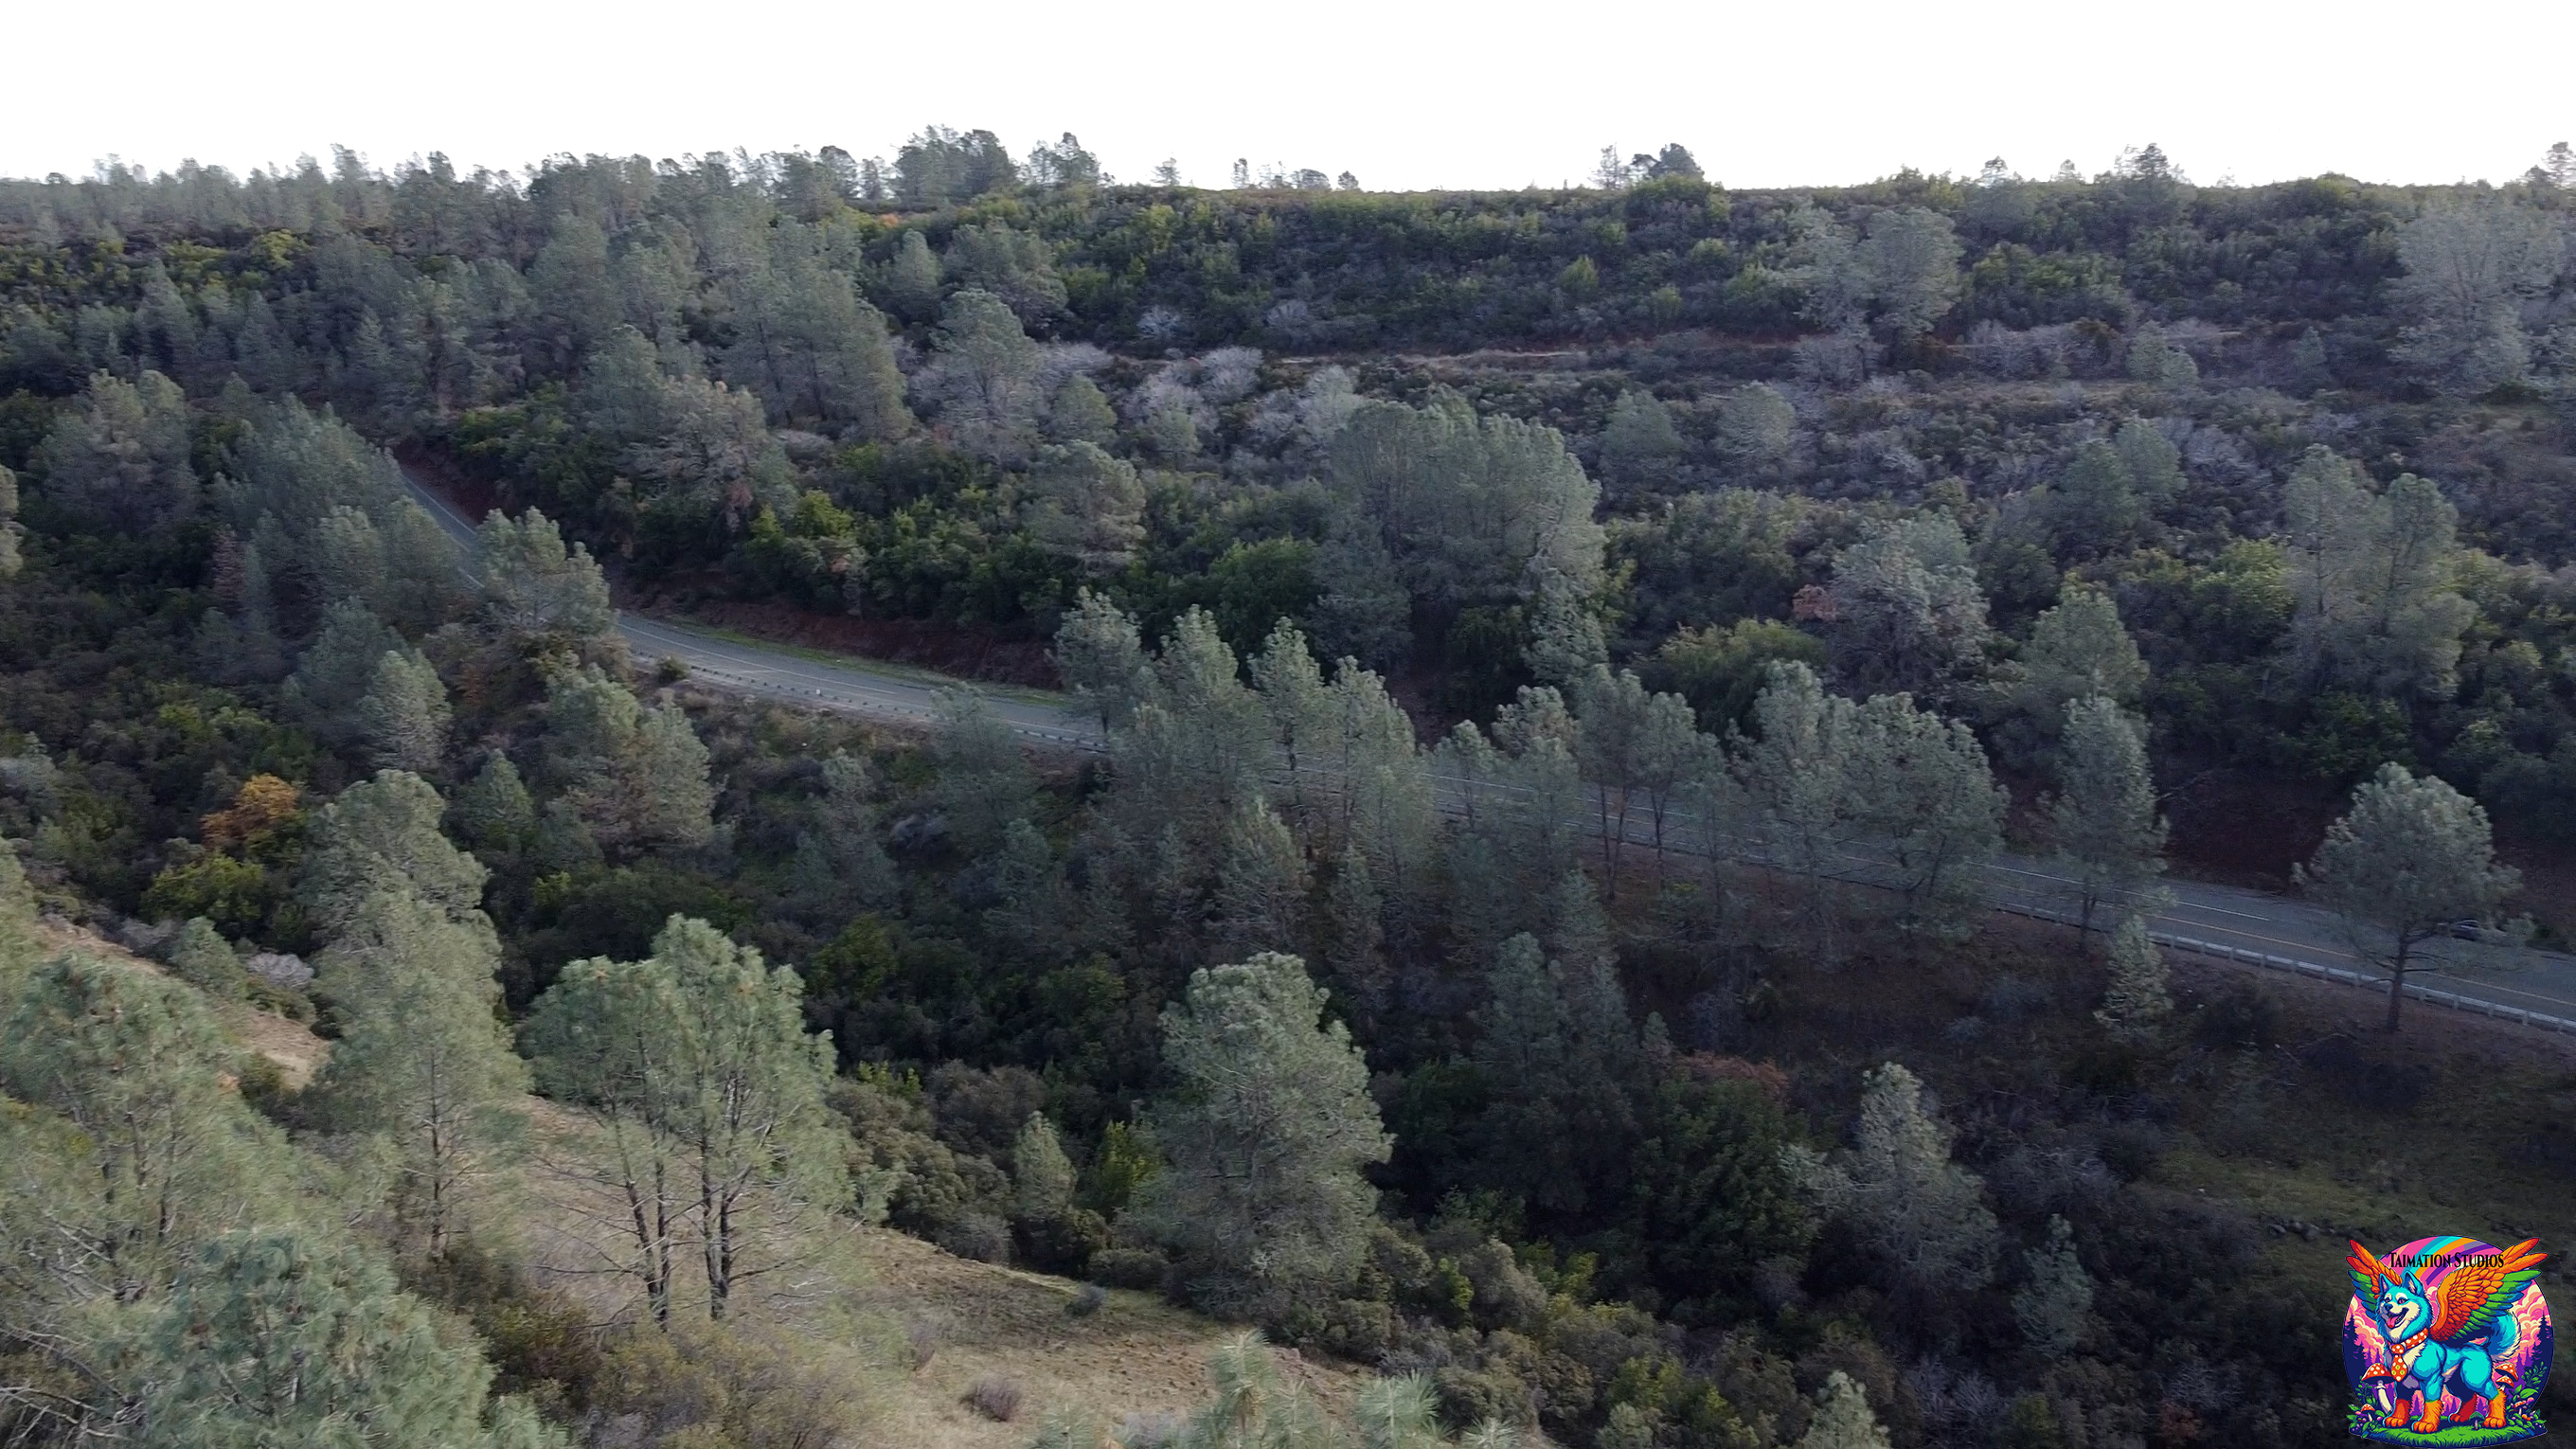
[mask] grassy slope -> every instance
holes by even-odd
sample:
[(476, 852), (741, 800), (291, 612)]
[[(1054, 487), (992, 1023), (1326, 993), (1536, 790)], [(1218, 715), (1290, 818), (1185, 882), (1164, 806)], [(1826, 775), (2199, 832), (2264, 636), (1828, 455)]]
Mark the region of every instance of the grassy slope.
[[(1088, 1407), (1114, 1423), (1126, 1414), (1187, 1410), (1206, 1395), (1206, 1355), (1234, 1330), (1145, 1293), (1112, 1291), (1100, 1312), (1079, 1319), (1064, 1311), (1082, 1285), (1075, 1281), (962, 1259), (889, 1228), (824, 1231), (818, 1263), (793, 1287), (760, 1292), (754, 1320), (823, 1339), (827, 1348), (876, 1367), (866, 1375), (883, 1442), (920, 1449), (1019, 1449), (1042, 1416), (1061, 1407)], [(540, 1098), (525, 1099), (532, 1150), (522, 1167), (481, 1183), (481, 1215), (511, 1238), (543, 1277), (588, 1303), (602, 1322), (629, 1311), (620, 1282), (592, 1272), (597, 1219), (547, 1162), (580, 1155), (592, 1136), (588, 1123)], [(327, 1058), (330, 1044), (291, 1018), (233, 1006), (218, 1013), (239, 1044), (277, 1063), (291, 1088), (304, 1086)], [(987, 1374), (1015, 1379), (1026, 1391), (1015, 1421), (996, 1423), (965, 1404), (968, 1388)], [(1332, 1406), (1345, 1405), (1361, 1375), (1351, 1367), (1288, 1355), (1282, 1361)], [(49, 950), (74, 950), (158, 975), (161, 968), (87, 932), (49, 925), (39, 931)], [(909, 1345), (917, 1326), (933, 1349), (927, 1363), (911, 1369)]]

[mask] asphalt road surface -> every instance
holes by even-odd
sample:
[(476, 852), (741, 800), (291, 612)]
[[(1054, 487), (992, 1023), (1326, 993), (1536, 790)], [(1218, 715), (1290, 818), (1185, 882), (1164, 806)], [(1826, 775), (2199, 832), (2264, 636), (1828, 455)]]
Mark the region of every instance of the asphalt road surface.
[[(933, 675), (746, 640), (685, 624), (621, 613), (618, 626), (637, 661), (678, 660), (696, 681), (720, 688), (883, 719), (926, 721), (932, 714), (934, 692), (946, 682)], [(2237, 888), (2172, 879), (2169, 903), (2149, 919), (2152, 932), (2167, 945), (2223, 959), (2384, 988), (2384, 979), (2350, 950), (2333, 914), (2293, 899)], [(2554, 953), (2446, 939), (2427, 946), (2429, 972), (2410, 972), (2409, 982), (2435, 994), (2438, 1003), (2493, 1014), (2529, 1013), (2576, 1026), (2576, 958)], [(1059, 746), (1097, 750), (1102, 742), (1098, 722), (1068, 707), (1059, 697), (1026, 690), (984, 691), (988, 707), (1022, 736)], [(1997, 905), (2020, 913), (2062, 917), (2069, 911), (2067, 885), (2036, 861), (2007, 857), (1988, 866)], [(405, 469), (403, 478), (416, 499), (469, 556), (475, 545), (475, 524)]]
[[(691, 625), (642, 617), (620, 610), (617, 625), (634, 658), (645, 666), (669, 657), (686, 666), (691, 678), (721, 688), (886, 719), (927, 721), (932, 715), (935, 692), (948, 681), (920, 672), (874, 667), (862, 662), (754, 642)], [(1060, 698), (1033, 691), (984, 689), (986, 704), (1019, 734), (1054, 744), (1096, 748), (1099, 738), (1097, 722), (1068, 708)], [(470, 558), (476, 546), (476, 524), (405, 469), (404, 478), (414, 497)]]

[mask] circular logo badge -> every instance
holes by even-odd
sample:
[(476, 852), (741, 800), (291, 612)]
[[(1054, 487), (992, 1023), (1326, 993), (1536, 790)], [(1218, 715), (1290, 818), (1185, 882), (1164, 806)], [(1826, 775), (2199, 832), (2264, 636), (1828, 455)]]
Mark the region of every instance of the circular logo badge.
[(2551, 1362), (2553, 1336), (2550, 1318), (2537, 1281), (2544, 1258), (2535, 1240), (2500, 1249), (2471, 1239), (2447, 1236), (2417, 1240), (2381, 1257), (2355, 1241), (2347, 1261), (2353, 1289), (2344, 1324), (2345, 1359), (2353, 1393), (2350, 1429), (2361, 1438), (2401, 1444), (2488, 1445), (2533, 1438), (2546, 1431), (2536, 1408)]

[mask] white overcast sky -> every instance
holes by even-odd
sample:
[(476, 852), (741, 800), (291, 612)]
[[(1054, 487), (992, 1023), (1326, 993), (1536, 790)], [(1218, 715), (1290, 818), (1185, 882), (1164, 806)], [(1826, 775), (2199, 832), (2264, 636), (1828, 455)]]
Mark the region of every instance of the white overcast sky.
[(188, 157), (242, 171), (347, 144), (381, 165), (440, 150), (464, 165), (518, 168), (556, 151), (648, 154), (838, 146), (884, 156), (924, 122), (994, 129), (1016, 153), (1069, 129), (1126, 179), (1173, 155), (1191, 182), (1222, 186), (1233, 157), (1354, 173), (1371, 189), (1548, 185), (1583, 176), (1604, 143), (1632, 153), (1680, 140), (1717, 180), (1736, 186), (1854, 183), (1907, 167), (1967, 174), (1995, 154), (2035, 176), (2069, 158), (2091, 175), (2127, 146), (2156, 141), (2196, 180), (2257, 182), (2329, 171), (2404, 183), (2512, 178), (2576, 130), (2576, 0), (2389, 5), (2372, 0), (1938, 3), (1710, 3), (1315, 0), (1272, 6), (1153, 0), (895, 0), (567, 3), (521, 0), (403, 5), (277, 0), (240, 13), (145, 0), (112, 8), (13, 0), (0, 8), (9, 83), (0, 112), (0, 175), (82, 174), (110, 153), (160, 169)]

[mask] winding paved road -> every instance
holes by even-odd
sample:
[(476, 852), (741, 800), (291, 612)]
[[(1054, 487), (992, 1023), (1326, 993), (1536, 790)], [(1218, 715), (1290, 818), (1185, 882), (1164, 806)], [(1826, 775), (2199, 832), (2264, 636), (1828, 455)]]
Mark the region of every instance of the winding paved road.
[[(638, 660), (676, 659), (698, 680), (733, 691), (884, 719), (927, 721), (940, 677), (742, 639), (699, 627), (620, 612), (618, 628)], [(2220, 959), (2364, 985), (2385, 993), (2384, 978), (2353, 957), (2333, 915), (2303, 902), (2262, 892), (2174, 879), (2167, 883), (2172, 899), (2149, 923), (2164, 945)], [(2409, 974), (2417, 993), (2439, 1004), (2487, 1014), (2538, 1017), (2547, 1028), (2576, 1034), (2576, 957), (2445, 940), (2428, 948), (2439, 973)], [(1017, 733), (1051, 745), (1092, 750), (1103, 743), (1096, 721), (1069, 708), (1060, 697), (1027, 690), (986, 691), (987, 704)], [(2066, 883), (2035, 860), (2006, 856), (1987, 867), (1998, 906), (2018, 913), (2063, 919), (2068, 908)], [(474, 524), (406, 469), (403, 476), (414, 497), (469, 556), (476, 543)]]

